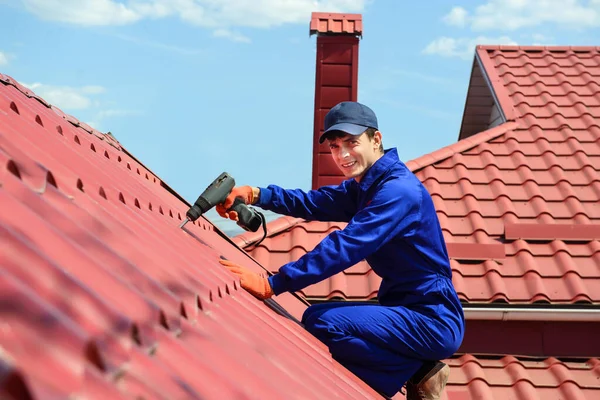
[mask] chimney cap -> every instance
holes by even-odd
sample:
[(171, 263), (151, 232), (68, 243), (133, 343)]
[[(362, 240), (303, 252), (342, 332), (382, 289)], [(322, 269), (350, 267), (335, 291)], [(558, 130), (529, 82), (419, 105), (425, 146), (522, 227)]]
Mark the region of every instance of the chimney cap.
[(314, 34), (334, 36), (362, 36), (362, 32), (363, 28), (362, 23), (362, 14), (333, 13), (314, 12), (311, 14), (310, 35)]

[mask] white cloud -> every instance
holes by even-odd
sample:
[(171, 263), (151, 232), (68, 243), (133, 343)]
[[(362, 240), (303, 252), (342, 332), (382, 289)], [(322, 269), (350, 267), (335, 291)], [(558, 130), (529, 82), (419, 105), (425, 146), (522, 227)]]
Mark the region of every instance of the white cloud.
[(63, 86), (51, 85), (37, 82), (35, 83), (22, 83), (22, 85), (30, 89), (36, 94), (51, 104), (59, 108), (66, 113), (71, 113), (75, 111), (84, 117), (89, 119), (88, 125), (100, 130), (105, 120), (116, 117), (132, 116), (141, 115), (141, 111), (119, 109), (109, 102), (99, 99), (99, 95), (106, 93), (107, 91), (104, 87), (97, 85), (87, 85), (78, 87), (72, 86)]
[(7, 65), (8, 63), (8, 56), (4, 53), (0, 51), (0, 66)]
[(600, 0), (490, 0), (485, 4), (478, 6), (470, 12), (459, 7), (455, 7), (443, 18), (448, 24), (462, 26), (469, 25), (472, 30), (479, 31), (496, 29), (513, 31), (521, 28), (538, 26), (546, 23), (577, 29), (600, 26)]
[(231, 40), (235, 42), (239, 42), (250, 43), (251, 40), (247, 37), (235, 32), (230, 31), (225, 29), (218, 29), (213, 32), (213, 36), (216, 37), (220, 37), (225, 38)]
[(131, 24), (145, 18), (153, 19), (176, 16), (189, 23), (199, 26), (216, 29), (227, 29), (233, 26), (242, 27), (257, 27), (266, 28), (287, 23), (300, 23), (307, 24), (312, 11), (343, 12), (349, 13), (362, 12), (368, 0), (204, 0), (128, 0), (124, 3), (113, 0), (21, 0), (29, 11), (41, 18), (86, 26)]
[(104, 88), (100, 86), (85, 86), (81, 87), (59, 86), (50, 85), (39, 83), (34, 83), (30, 84), (23, 84), (50, 103), (62, 109), (68, 110), (81, 109), (89, 109), (93, 104), (90, 95), (97, 95), (105, 92)]
[(524, 35), (522, 36), (529, 39), (529, 44), (536, 46), (554, 46), (555, 44), (555, 39), (552, 37), (547, 36), (543, 34), (538, 33), (534, 33), (530, 35)]
[(464, 27), (467, 21), (468, 11), (461, 7), (453, 7), (449, 13), (445, 16), (444, 16), (443, 20), (450, 25), (461, 27)]
[(502, 36), (495, 38), (491, 38), (483, 36), (479, 36), (475, 38), (459, 38), (441, 37), (429, 43), (423, 51), (426, 54), (435, 54), (447, 57), (459, 57), (465, 59), (471, 59), (474, 55), (475, 47), (478, 45), (515, 45), (518, 43), (506, 36)]
[(106, 92), (106, 90), (104, 87), (95, 85), (87, 85), (89, 86), (84, 86), (80, 88), (81, 92), (87, 94), (101, 94)]
[(98, 130), (102, 131), (107, 124), (105, 124), (105, 120), (116, 117), (138, 116), (143, 113), (139, 111), (130, 110), (116, 109), (102, 109), (95, 113), (92, 120), (87, 124)]
[(142, 16), (138, 13), (125, 5), (112, 0), (21, 0), (24, 4), (27, 10), (42, 19), (69, 23), (77, 25), (91, 26), (108, 25), (122, 25), (132, 23), (139, 20)]
[(137, 111), (130, 110), (112, 109), (106, 109), (108, 110), (103, 110), (98, 112), (96, 116), (97, 121), (98, 120), (102, 120), (106, 118), (115, 117), (129, 116), (136, 115), (140, 115), (141, 113)]

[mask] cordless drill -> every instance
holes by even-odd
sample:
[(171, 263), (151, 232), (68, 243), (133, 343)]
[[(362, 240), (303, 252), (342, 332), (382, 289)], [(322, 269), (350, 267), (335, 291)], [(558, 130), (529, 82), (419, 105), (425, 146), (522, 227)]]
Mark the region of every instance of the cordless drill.
[[(186, 212), (186, 218), (179, 227), (183, 228), (188, 221), (195, 221), (202, 215), (218, 204), (223, 203), (231, 192), (235, 185), (235, 180), (227, 172), (223, 172), (220, 176), (211, 183), (198, 198), (192, 207)], [(228, 211), (236, 211), (238, 215), (237, 225), (247, 231), (255, 232), (259, 229), (264, 218), (260, 213), (252, 208), (247, 206), (241, 198), (236, 198), (232, 206)]]

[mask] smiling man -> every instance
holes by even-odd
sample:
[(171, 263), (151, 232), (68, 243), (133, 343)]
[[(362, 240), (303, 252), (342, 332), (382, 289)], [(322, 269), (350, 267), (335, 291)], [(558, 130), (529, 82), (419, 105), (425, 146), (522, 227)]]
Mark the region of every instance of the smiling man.
[(241, 285), (260, 300), (288, 291), (297, 291), (328, 278), (363, 260), (367, 261), (375, 273), (382, 278), (376, 303), (356, 302), (328, 302), (310, 306), (304, 313), (302, 321), (306, 329), (327, 345), (335, 359), (383, 395), (391, 397), (406, 386), (408, 400), (427, 400), (440, 399), (449, 376), (449, 367), (440, 360), (451, 356), (459, 347), (464, 337), (464, 319), (463, 310), (452, 282), (452, 274), (444, 239), (431, 197), (423, 185), (399, 158), (395, 148), (384, 150), (376, 116), (370, 108), (357, 102), (342, 102), (331, 109), (325, 119), (325, 130), (319, 142), (328, 141), (333, 159), (347, 179), (337, 186), (326, 186), (306, 192), (298, 189), (286, 189), (273, 185), (263, 188), (246, 186), (236, 187), (224, 203), (216, 207), (219, 215), (236, 220), (235, 212), (227, 212), (236, 197), (241, 197), (247, 203), (282, 214), (311, 220), (348, 222), (344, 229), (332, 232), (313, 249), (298, 260), (284, 265), (272, 276), (266, 279), (244, 267), (221, 259), (222, 264), (241, 278)]

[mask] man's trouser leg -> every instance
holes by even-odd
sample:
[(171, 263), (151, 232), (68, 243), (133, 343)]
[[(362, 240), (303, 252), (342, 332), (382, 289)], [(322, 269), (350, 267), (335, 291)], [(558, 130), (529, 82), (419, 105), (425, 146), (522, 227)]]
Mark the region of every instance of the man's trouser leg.
[(445, 358), (453, 353), (454, 341), (453, 335), (438, 322), (401, 306), (389, 307), (365, 303), (342, 302), (338, 303), (325, 303), (311, 306), (305, 312), (302, 320), (307, 330), (328, 346), (332, 357), (376, 390), (390, 397), (399, 391), (407, 380), (423, 365), (423, 360), (437, 360)]

